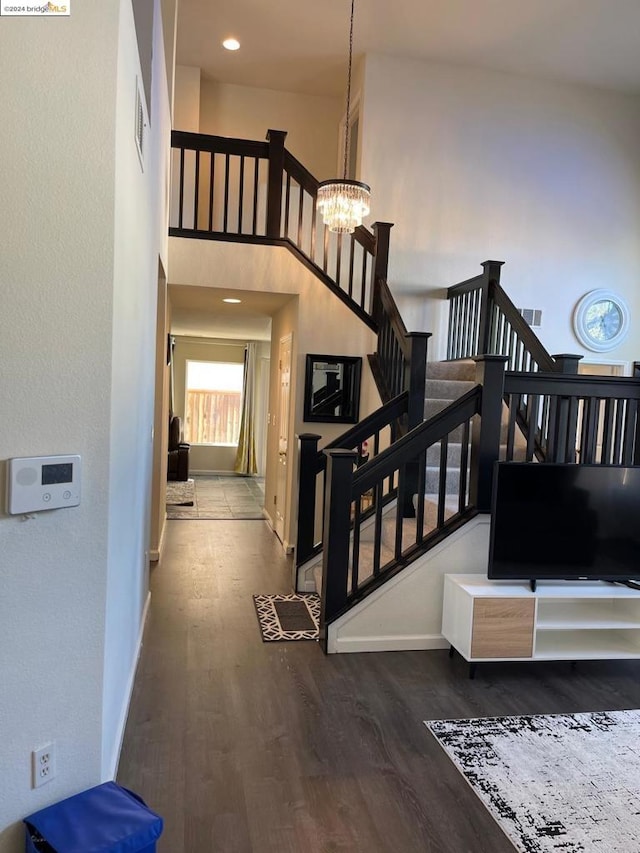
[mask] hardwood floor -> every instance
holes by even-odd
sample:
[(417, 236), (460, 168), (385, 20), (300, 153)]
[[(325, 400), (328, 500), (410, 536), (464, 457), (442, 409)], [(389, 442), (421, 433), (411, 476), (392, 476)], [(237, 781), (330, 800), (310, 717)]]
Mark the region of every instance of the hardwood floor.
[(152, 603), (124, 743), (118, 781), (138, 792), (166, 821), (158, 853), (333, 853), (338, 851), (386, 853), (513, 853), (514, 849), (422, 723), (425, 719), (640, 708), (640, 663), (586, 662), (572, 670), (568, 663), (479, 665), (475, 680), (468, 680), (466, 664), (457, 656), (451, 661), (446, 651), (378, 653), (324, 656), (315, 642), (262, 644), (251, 594), (290, 591), (291, 566), (266, 523), (258, 521), (169, 521), (164, 556), (152, 573)]

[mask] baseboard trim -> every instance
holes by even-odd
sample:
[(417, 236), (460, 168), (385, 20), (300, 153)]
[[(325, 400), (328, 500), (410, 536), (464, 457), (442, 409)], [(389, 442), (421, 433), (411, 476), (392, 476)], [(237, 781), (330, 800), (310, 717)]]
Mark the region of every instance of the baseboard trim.
[(344, 653), (367, 652), (427, 650), (437, 650), (449, 648), (449, 643), (440, 635), (413, 635), (395, 636), (335, 638), (329, 626), (328, 653)]
[(151, 592), (148, 591), (142, 615), (141, 623), (136, 650), (128, 680), (125, 698), (123, 705), (118, 727), (118, 735), (116, 739), (116, 748), (112, 757), (111, 766), (106, 778), (104, 781), (116, 779), (123, 743), (127, 719), (128, 717), (138, 664), (142, 647), (143, 637), (150, 605), (151, 596)]
[(158, 544), (158, 549), (149, 549), (149, 562), (158, 562), (161, 558), (164, 546), (166, 529), (167, 529), (167, 520), (166, 513), (163, 522), (160, 536), (160, 540)]

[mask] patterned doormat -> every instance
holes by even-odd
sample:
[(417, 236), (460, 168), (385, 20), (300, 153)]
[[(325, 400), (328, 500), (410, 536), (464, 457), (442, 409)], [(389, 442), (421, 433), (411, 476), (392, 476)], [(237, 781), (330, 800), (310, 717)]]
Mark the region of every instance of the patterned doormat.
[(640, 849), (640, 710), (567, 715), (531, 716), (424, 722), (514, 845), (521, 853), (637, 853)]
[(315, 593), (301, 594), (292, 594), (284, 595), (253, 595), (263, 642), (310, 640), (317, 640), (320, 611), (320, 597)]

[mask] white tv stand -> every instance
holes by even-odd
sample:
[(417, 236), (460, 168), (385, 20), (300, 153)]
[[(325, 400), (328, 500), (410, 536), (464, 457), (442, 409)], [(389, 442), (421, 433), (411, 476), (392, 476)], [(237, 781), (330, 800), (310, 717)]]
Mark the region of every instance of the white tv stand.
[(444, 578), (444, 593), (442, 635), (470, 663), (506, 660), (555, 660), (640, 659), (640, 591), (604, 582), (570, 581), (539, 581), (535, 593), (527, 581), (492, 581), (481, 575), (465, 575), (447, 574)]

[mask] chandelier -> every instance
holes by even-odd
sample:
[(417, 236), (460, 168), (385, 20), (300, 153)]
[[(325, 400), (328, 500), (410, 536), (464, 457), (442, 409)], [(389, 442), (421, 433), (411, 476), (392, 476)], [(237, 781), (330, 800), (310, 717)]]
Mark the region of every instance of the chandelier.
[(351, 0), (350, 30), (346, 109), (343, 178), (324, 181), (319, 184), (318, 189), (316, 206), (329, 230), (335, 233), (353, 233), (356, 228), (362, 224), (363, 217), (370, 213), (370, 188), (367, 184), (347, 178), (349, 146), (349, 135), (352, 64), (354, 8), (355, 0)]

